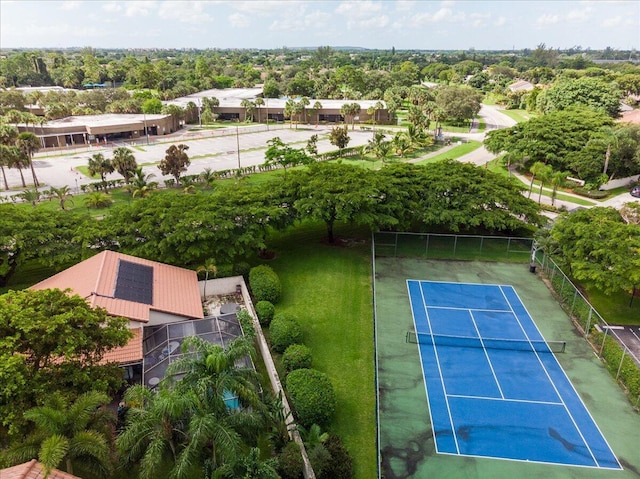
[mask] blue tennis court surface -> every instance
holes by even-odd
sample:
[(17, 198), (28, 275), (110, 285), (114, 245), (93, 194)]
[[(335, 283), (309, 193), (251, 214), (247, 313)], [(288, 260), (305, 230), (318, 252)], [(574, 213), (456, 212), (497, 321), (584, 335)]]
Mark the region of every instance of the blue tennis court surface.
[(436, 282), (407, 280), (415, 328), (414, 336), (419, 347), (437, 453), (611, 469), (621, 469), (620, 464), (552, 352), (552, 342), (547, 344), (512, 286)]

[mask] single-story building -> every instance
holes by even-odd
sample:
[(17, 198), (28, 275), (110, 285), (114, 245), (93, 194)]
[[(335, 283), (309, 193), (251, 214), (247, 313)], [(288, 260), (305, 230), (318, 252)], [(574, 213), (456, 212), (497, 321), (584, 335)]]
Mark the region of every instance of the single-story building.
[(170, 114), (102, 114), (100, 115), (72, 116), (49, 121), (41, 125), (25, 124), (15, 125), (20, 132), (29, 131), (39, 137), (43, 148), (96, 144), (132, 140), (143, 138), (148, 134), (154, 136), (172, 133), (181, 127)]
[(509, 87), (507, 88), (512, 92), (530, 91), (534, 89), (535, 88), (533, 84), (525, 80), (519, 80), (507, 86)]
[(53, 468), (47, 475), (44, 465), (34, 459), (33, 459), (25, 463), (2, 469), (0, 469), (0, 478), (5, 479), (82, 479), (79, 477)]

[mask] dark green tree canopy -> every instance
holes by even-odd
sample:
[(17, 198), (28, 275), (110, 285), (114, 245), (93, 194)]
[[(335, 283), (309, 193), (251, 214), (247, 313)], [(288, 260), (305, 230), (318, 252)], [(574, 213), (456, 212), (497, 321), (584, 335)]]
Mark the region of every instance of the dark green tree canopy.
[(119, 386), (122, 379), (122, 373), (117, 367), (99, 364), (105, 352), (112, 348), (125, 345), (131, 336), (126, 319), (108, 316), (105, 310), (91, 308), (83, 298), (60, 290), (25, 290), (10, 292), (0, 297), (0, 398), (1, 435), (19, 433), (24, 425), (22, 414), (25, 410), (35, 406), (53, 390), (70, 397), (92, 389), (103, 391)]
[(616, 83), (608, 83), (597, 78), (583, 77), (576, 79), (571, 79), (557, 83), (537, 96), (537, 109), (545, 113), (582, 106), (602, 111), (613, 118), (618, 116), (620, 107), (621, 91)]

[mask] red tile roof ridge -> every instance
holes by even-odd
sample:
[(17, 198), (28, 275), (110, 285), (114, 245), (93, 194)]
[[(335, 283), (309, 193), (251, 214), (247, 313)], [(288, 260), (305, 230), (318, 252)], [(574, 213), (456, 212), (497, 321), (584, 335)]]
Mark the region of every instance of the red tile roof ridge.
[(91, 293), (92, 298), (91, 299), (91, 305), (93, 306), (95, 301), (96, 295), (103, 270), (109, 250), (105, 250), (98, 254), (102, 256), (99, 269), (96, 278), (94, 287)]

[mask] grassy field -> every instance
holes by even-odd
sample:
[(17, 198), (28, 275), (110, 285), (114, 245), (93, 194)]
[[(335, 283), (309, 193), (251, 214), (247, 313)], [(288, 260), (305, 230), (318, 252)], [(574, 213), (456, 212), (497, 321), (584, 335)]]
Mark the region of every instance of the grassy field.
[(529, 112), (525, 110), (513, 109), (504, 109), (499, 111), (507, 116), (508, 116), (514, 120), (518, 123), (528, 121), (528, 120), (537, 116), (536, 114)]
[(425, 160), (418, 162), (418, 164), (422, 164), (449, 159), (456, 159), (469, 153), (481, 147), (482, 143), (478, 141), (472, 140), (470, 142), (464, 143), (453, 148), (445, 152)]
[(340, 246), (329, 246), (321, 240), (327, 235), (323, 225), (303, 225), (284, 235), (277, 234), (267, 243), (276, 252), (276, 258), (268, 263), (279, 274), (283, 288), (283, 298), (276, 308), (276, 312), (286, 312), (296, 315), (304, 329), (304, 342), (313, 350), (313, 367), (328, 375), (336, 391), (338, 406), (331, 430), (340, 435), (353, 458), (355, 479), (370, 479), (376, 477), (376, 405), (375, 401), (373, 323), (369, 234), (363, 230), (355, 230), (340, 226), (335, 230), (338, 235), (349, 242)]

